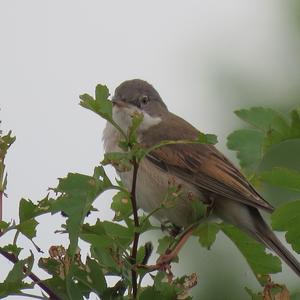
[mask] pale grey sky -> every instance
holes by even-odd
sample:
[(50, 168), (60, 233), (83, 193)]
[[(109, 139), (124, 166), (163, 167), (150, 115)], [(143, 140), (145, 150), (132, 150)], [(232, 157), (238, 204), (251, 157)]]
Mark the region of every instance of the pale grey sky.
[[(45, 195), (48, 187), (57, 185), (56, 178), (65, 176), (68, 171), (90, 173), (103, 155), (101, 138), (104, 122), (95, 115), (79, 107), (78, 95), (87, 92), (92, 93), (97, 83), (107, 84), (111, 91), (121, 82), (127, 79), (138, 78), (145, 79), (155, 86), (171, 110), (187, 119), (202, 131), (216, 133), (219, 137), (221, 149), (225, 149), (226, 137), (238, 124), (232, 111), (244, 105), (270, 104), (280, 106), (283, 95), (290, 94), (298, 88), (299, 52), (299, 38), (293, 28), (287, 3), (279, 0), (175, 1), (143, 1), (139, 0), (125, 1), (78, 1), (2, 0), (0, 4), (0, 71), (1, 111), (2, 129), (11, 129), (18, 139), (9, 154), (6, 163), (9, 174), (8, 197), (4, 204), (4, 220), (18, 219), (18, 202), (22, 196), (37, 201)], [(46, 252), (50, 245), (64, 243), (63, 237), (53, 235), (53, 231), (59, 227), (60, 217), (42, 217), (36, 241)], [(221, 237), (215, 250), (202, 253), (201, 260), (225, 260), (236, 250)], [(197, 287), (198, 292), (204, 292), (214, 277), (205, 261), (197, 268), (207, 274)], [(109, 218), (109, 195), (105, 195), (97, 203), (102, 218)], [(0, 281), (12, 265), (0, 257)], [(193, 264), (183, 258), (181, 262), (185, 273), (197, 271)], [(242, 276), (254, 286), (250, 271), (237, 270), (237, 278)], [(238, 87), (246, 88), (249, 99), (242, 98)], [(286, 270), (284, 277), (293, 280), (295, 276)], [(221, 253), (222, 243), (226, 244), (226, 251)], [(4, 242), (12, 237), (3, 237)], [(196, 248), (192, 241), (190, 247)], [(236, 289), (243, 290), (243, 285)]]

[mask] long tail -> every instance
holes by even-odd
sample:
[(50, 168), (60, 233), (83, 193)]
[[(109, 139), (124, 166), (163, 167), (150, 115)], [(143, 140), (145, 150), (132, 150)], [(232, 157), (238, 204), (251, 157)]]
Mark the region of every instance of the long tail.
[(287, 263), (292, 270), (300, 277), (300, 263), (281, 242), (276, 236), (263, 219), (258, 210), (254, 208), (251, 212), (252, 216), (255, 218), (256, 224), (254, 233), (251, 229), (251, 234), (259, 241), (269, 248), (269, 249), (274, 251), (283, 261)]
[(215, 213), (222, 219), (227, 222), (235, 225), (250, 235), (258, 241), (276, 253), (283, 261), (287, 263), (294, 272), (300, 277), (300, 264), (297, 260), (281, 242), (276, 236), (271, 229), (264, 220), (261, 215), (258, 209), (232, 200), (224, 197), (220, 197), (215, 200)]

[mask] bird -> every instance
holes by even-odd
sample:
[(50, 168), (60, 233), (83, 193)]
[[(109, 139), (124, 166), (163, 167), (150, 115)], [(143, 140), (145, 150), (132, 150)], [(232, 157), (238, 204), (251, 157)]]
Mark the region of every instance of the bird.
[[(169, 222), (179, 228), (185, 228), (195, 222), (195, 211), (191, 203), (191, 196), (210, 206), (212, 211), (212, 215), (237, 227), (274, 252), (300, 277), (300, 264), (287, 248), (280, 241), (261, 215), (262, 210), (271, 214), (274, 210), (273, 206), (262, 197), (249, 182), (239, 169), (212, 144), (189, 144), (179, 143), (166, 145), (152, 150), (142, 160), (139, 166), (136, 184), (136, 196), (137, 206), (148, 213), (156, 210), (153, 216), (161, 222)], [(115, 123), (126, 132), (131, 125), (133, 114), (137, 112), (143, 115), (143, 120), (138, 129), (137, 134), (138, 141), (143, 147), (148, 148), (167, 140), (177, 141), (182, 140), (196, 140), (201, 132), (188, 122), (170, 111), (155, 88), (146, 81), (139, 79), (133, 79), (122, 82), (115, 90), (112, 100), (112, 116)], [(108, 121), (102, 135), (105, 153), (123, 151), (119, 146), (119, 142), (122, 138), (120, 132)], [(180, 187), (180, 195), (173, 207), (159, 209), (171, 183)], [(124, 185), (129, 189), (132, 187), (133, 171), (118, 171), (119, 175)]]

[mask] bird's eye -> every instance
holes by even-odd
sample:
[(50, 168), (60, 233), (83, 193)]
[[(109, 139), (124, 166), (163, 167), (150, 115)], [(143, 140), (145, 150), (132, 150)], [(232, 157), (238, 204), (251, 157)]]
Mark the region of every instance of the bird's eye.
[(144, 95), (140, 97), (140, 102), (142, 105), (146, 105), (149, 101), (149, 97), (146, 95)]

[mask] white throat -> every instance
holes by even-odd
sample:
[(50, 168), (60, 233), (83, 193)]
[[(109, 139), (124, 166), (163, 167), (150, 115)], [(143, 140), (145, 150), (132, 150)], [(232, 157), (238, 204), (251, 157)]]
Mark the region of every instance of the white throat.
[[(142, 111), (136, 107), (123, 107), (113, 106), (113, 120), (121, 127), (123, 131), (127, 133), (129, 127), (130, 127), (132, 120), (132, 116), (134, 112), (142, 113), (144, 117), (142, 122), (138, 130), (138, 138), (141, 133), (158, 124), (163, 120), (159, 117), (152, 117), (147, 113)], [(103, 133), (103, 139), (105, 152), (112, 152), (121, 151), (119, 147), (118, 148), (118, 143), (121, 137), (119, 133), (108, 121)]]

